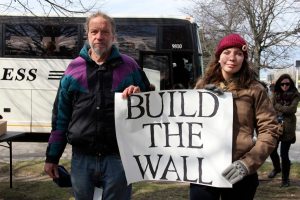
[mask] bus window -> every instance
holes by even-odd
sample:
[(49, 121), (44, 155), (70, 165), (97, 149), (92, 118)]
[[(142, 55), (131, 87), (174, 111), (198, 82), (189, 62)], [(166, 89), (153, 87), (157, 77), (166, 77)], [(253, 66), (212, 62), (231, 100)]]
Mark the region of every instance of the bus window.
[(45, 48), (43, 55), (49, 56), (53, 56), (57, 53), (55, 53), (57, 48), (55, 42), (56, 41), (49, 41), (45, 43), (45, 46), (44, 50)]
[(77, 50), (78, 52), (77, 44), (78, 26), (67, 25), (67, 26), (31, 24), (5, 24), (5, 47), (4, 56), (11, 56), (44, 57), (58, 56), (61, 57), (73, 57), (77, 56)]
[(127, 54), (131, 56), (135, 59), (139, 59), (139, 51), (155, 51), (156, 47), (157, 26), (151, 25), (133, 25), (127, 24), (129, 25), (117, 25), (117, 42), (119, 49), (120, 47), (120, 52)]

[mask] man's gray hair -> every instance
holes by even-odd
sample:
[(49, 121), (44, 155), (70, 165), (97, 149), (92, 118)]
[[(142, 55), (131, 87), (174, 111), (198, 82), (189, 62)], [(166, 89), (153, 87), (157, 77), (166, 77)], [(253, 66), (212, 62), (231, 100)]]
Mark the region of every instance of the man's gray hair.
[(90, 15), (86, 20), (85, 29), (87, 34), (89, 30), (89, 24), (91, 19), (98, 17), (102, 17), (103, 18), (109, 22), (111, 24), (113, 36), (114, 35), (116, 34), (116, 28), (115, 21), (112, 19), (114, 18), (112, 18), (106, 14), (102, 12), (99, 11), (95, 13)]

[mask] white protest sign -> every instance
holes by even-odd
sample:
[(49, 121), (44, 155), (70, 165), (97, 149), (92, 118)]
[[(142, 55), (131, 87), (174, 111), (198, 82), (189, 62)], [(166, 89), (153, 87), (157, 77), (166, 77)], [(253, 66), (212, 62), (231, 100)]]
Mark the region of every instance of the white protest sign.
[(128, 183), (149, 180), (188, 182), (216, 187), (233, 187), (221, 174), (224, 169), (231, 164), (232, 154), (232, 135), (233, 109), (232, 94), (228, 93), (218, 96), (211, 92), (206, 90), (166, 90), (132, 94), (128, 99), (123, 99), (120, 92), (115, 95), (115, 119), (117, 138), (120, 152)]

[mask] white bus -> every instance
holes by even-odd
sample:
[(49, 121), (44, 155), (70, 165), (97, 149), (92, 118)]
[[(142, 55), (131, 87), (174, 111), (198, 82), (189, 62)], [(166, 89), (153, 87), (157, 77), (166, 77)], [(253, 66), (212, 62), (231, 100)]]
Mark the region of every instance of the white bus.
[[(7, 122), (7, 131), (19, 131), (33, 133), (49, 133), (51, 128), (51, 119), (52, 107), (60, 79), (69, 62), (77, 56), (86, 39), (84, 27), (85, 18), (49, 17), (1, 16), (0, 16), (0, 113)], [(197, 25), (189, 20), (185, 19), (163, 18), (115, 18), (117, 29), (117, 39), (116, 43), (121, 52), (133, 57), (145, 71), (152, 84), (159, 90), (177, 88), (192, 88), (195, 81), (202, 73), (202, 56), (198, 33)]]

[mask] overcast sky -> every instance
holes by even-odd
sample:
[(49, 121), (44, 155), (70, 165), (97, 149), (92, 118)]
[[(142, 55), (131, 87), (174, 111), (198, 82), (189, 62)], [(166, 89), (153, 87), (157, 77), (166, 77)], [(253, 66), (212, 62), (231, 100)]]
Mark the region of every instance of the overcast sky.
[[(100, 7), (101, 10), (113, 16), (151, 16), (156, 17), (167, 16), (180, 17), (185, 15), (179, 10), (187, 7), (192, 4), (190, 0), (97, 0), (96, 8), (98, 9)], [(11, 0), (0, 0), (0, 8), (2, 12), (1, 14), (7, 15), (24, 14), (24, 9), (21, 7), (19, 2), (15, 1), (12, 2), (11, 6), (20, 9), (18, 10), (10, 9), (6, 9), (6, 5), (10, 5)], [(43, 14), (42, 8), (40, 4), (44, 4), (43, 1), (35, 0), (20, 0), (20, 2), (29, 5), (29, 9), (35, 12), (35, 14)], [(85, 0), (80, 0), (85, 3), (84, 7), (89, 7), (95, 3), (95, 0), (91, 1)], [(49, 10), (49, 6), (42, 7), (46, 10), (46, 14)], [(73, 9), (78, 10), (74, 7), (66, 9)], [(77, 4), (77, 8), (81, 8), (81, 6)], [(64, 0), (57, 0), (58, 3)], [(51, 15), (55, 15), (54, 11)], [(76, 1), (79, 2), (79, 0)]]
[(110, 1), (105, 1), (104, 5), (102, 7), (103, 11), (114, 16), (153, 16), (157, 17), (162, 16), (174, 16), (172, 17), (181, 16), (187, 16), (180, 11), (180, 10), (187, 7), (191, 4), (189, 0), (108, 0)]

